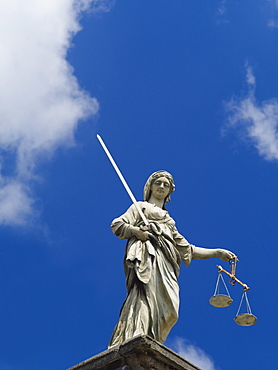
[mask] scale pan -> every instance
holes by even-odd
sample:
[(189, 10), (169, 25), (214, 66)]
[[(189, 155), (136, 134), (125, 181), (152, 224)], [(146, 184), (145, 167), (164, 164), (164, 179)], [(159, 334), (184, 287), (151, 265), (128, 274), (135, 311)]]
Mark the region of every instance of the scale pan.
[(222, 294), (216, 294), (218, 295), (214, 295), (210, 298), (209, 302), (212, 306), (220, 308), (227, 307), (233, 302), (232, 298), (230, 296)]
[(252, 314), (245, 313), (243, 314), (237, 315), (234, 319), (234, 320), (238, 325), (245, 326), (250, 326), (254, 325), (257, 321), (257, 317)]

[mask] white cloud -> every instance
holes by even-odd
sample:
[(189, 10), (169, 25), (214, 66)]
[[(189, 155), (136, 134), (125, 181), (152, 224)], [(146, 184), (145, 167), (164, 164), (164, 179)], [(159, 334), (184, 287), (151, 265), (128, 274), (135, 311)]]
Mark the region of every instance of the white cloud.
[(269, 27), (274, 29), (278, 27), (277, 15), (278, 5), (278, 0), (268, 0), (268, 2), (270, 5), (270, 12), (272, 13), (271, 18), (268, 23), (268, 25)]
[[(24, 223), (27, 216), (32, 214), (34, 202), (31, 191), (30, 180), (35, 178), (35, 169), (39, 158), (51, 156), (59, 146), (70, 146), (74, 144), (74, 134), (80, 120), (85, 119), (97, 113), (98, 109), (98, 102), (82, 89), (74, 75), (73, 69), (66, 60), (67, 52), (71, 45), (72, 38), (81, 28), (79, 22), (82, 11), (90, 9), (94, 11), (101, 10), (106, 12), (109, 8), (109, 1), (95, 0), (31, 0), (27, 2), (20, 0), (3, 0), (1, 4), (0, 21), (0, 126), (0, 159), (1, 163), (0, 184), (0, 223), (13, 224)], [(15, 165), (10, 169), (11, 161)]]
[(227, 16), (227, 0), (221, 0), (218, 4), (218, 6), (216, 12), (217, 22), (222, 24), (223, 23), (229, 23), (229, 21), (226, 16)]
[(227, 0), (221, 0), (218, 6), (217, 11), (217, 15), (220, 16), (224, 16), (227, 10), (226, 6)]
[(252, 67), (246, 63), (246, 81), (249, 88), (250, 89), (255, 87), (256, 83), (256, 79), (254, 75)]
[(244, 140), (248, 139), (256, 148), (262, 157), (267, 160), (278, 160), (278, 99), (276, 98), (261, 102), (257, 101), (255, 97), (255, 89), (256, 81), (251, 67), (247, 65), (246, 68), (246, 80), (248, 87), (248, 91), (247, 95), (241, 98), (234, 98), (225, 104), (228, 115), (228, 126), (236, 128)]
[(176, 338), (175, 338), (171, 344), (171, 348), (187, 360), (198, 367), (203, 370), (216, 370), (216, 368), (213, 361), (210, 356), (205, 353), (202, 349), (190, 343), (186, 339), (178, 337)]
[(114, 4), (115, 0), (91, 0), (91, 4), (90, 6), (92, 11), (95, 12), (106, 12), (110, 11), (111, 8)]
[(269, 20), (268, 25), (270, 28), (274, 28), (272, 29), (278, 28), (277, 20), (276, 22), (274, 19), (270, 19), (272, 20)]
[(3, 179), (0, 183), (0, 219), (2, 224), (25, 224), (26, 218), (32, 214), (32, 199), (28, 193), (28, 188), (24, 184), (19, 181), (11, 179)]

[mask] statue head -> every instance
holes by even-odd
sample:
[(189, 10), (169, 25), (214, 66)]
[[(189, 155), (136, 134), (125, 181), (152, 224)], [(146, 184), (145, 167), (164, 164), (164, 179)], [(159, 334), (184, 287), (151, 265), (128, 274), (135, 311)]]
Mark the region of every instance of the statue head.
[(168, 172), (164, 170), (160, 170), (153, 173), (148, 179), (144, 187), (144, 201), (149, 201), (149, 200), (151, 196), (151, 188), (154, 181), (161, 177), (165, 177), (169, 180), (170, 184), (170, 189), (169, 193), (164, 200), (164, 205), (170, 201), (170, 194), (174, 192), (175, 188), (174, 181), (172, 175)]

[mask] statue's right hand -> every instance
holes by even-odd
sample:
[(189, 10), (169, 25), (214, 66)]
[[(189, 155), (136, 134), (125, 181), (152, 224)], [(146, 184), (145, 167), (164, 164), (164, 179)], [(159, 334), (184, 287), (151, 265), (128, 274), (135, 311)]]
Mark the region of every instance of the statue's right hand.
[(144, 231), (140, 229), (136, 230), (135, 233), (136, 238), (138, 238), (140, 240), (144, 242), (148, 240), (149, 240), (149, 235), (150, 233), (146, 231)]

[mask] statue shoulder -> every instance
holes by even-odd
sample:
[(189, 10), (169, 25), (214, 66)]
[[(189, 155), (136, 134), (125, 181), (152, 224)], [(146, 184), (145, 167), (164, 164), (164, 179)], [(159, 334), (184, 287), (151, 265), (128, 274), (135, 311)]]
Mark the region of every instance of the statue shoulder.
[[(136, 204), (137, 205), (142, 209), (148, 207), (149, 203), (145, 201), (137, 201)], [(135, 209), (136, 209), (135, 203), (134, 205), (133, 203), (130, 207), (130, 208)]]

